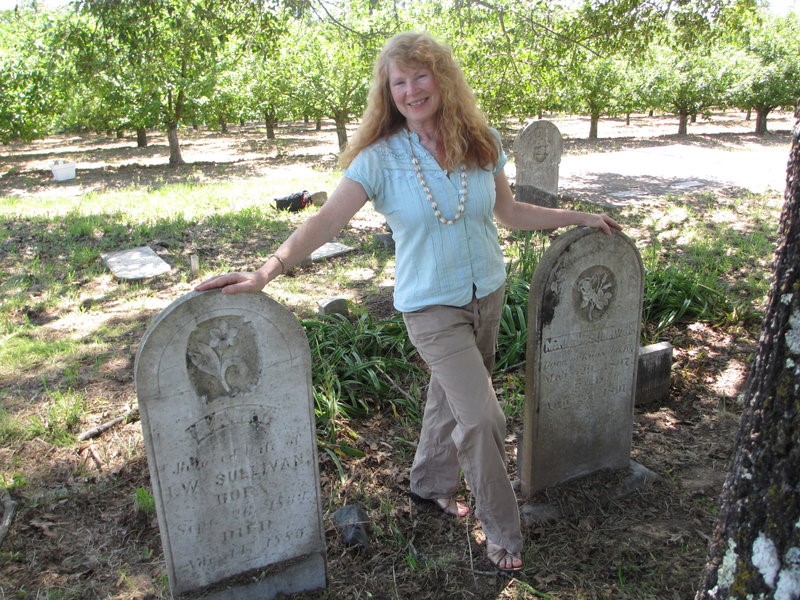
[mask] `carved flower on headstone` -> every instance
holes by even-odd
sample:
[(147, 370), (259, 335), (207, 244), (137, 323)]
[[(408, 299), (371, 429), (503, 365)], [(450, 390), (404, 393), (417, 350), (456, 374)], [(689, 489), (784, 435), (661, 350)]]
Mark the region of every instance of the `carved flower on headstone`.
[(608, 307), (614, 295), (614, 285), (613, 274), (607, 269), (603, 267), (597, 267), (586, 271), (579, 277), (576, 283), (576, 287), (580, 301), (580, 308), (583, 312), (583, 316), (588, 320), (592, 321), (602, 315)]
[(252, 331), (247, 327), (248, 323), (238, 317), (228, 317), (211, 319), (200, 324), (190, 337), (187, 349), (187, 366), (190, 372), (190, 378), (199, 395), (210, 401), (222, 396), (232, 396), (239, 392), (252, 388), (255, 383), (255, 370), (253, 360), (258, 355)]

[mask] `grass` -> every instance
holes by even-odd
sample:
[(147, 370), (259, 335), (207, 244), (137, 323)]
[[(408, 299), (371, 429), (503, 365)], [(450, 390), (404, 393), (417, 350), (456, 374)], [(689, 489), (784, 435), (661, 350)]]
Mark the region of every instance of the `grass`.
[[(147, 284), (120, 284), (99, 298), (88, 292), (107, 276), (99, 255), (126, 246), (147, 245), (168, 249), (178, 271), (187, 273), (189, 253), (199, 253), (206, 271), (247, 268), (264, 257), (285, 238), (303, 216), (241, 201), (257, 194), (250, 184), (169, 184), (148, 190), (133, 188), (25, 208), (13, 199), (0, 199), (0, 214), (8, 226), (14, 222), (16, 234), (4, 227), (3, 241), (7, 254), (0, 267), (6, 275), (0, 283), (3, 343), (0, 349), (1, 376), (7, 381), (13, 373), (37, 372), (58, 365), (64, 377), (55, 392), (68, 397), (90, 357), (97, 368), (109, 359), (108, 348), (131, 331), (102, 325), (80, 337), (41, 333), (40, 321), (82, 313), (91, 315), (91, 306), (112, 300), (132, 305), (143, 301), (149, 293)], [(674, 198), (667, 208), (642, 219), (654, 243), (643, 251), (646, 277), (644, 307), (645, 335), (653, 341), (678, 322), (699, 321), (718, 326), (757, 316), (756, 300), (765, 297), (768, 283), (761, 269), (752, 269), (754, 257), (762, 268), (770, 251), (775, 228), (766, 210), (749, 217), (747, 230), (732, 230), (730, 220), (764, 203), (757, 196), (731, 200), (722, 216), (715, 212), (715, 198), (701, 195), (688, 203)], [(352, 318), (304, 319), (313, 357), (316, 410), (321, 437), (333, 444), (339, 426), (384, 405), (414, 421), (420, 418), (419, 390), (425, 381), (400, 319), (375, 320), (365, 313)], [(527, 299), (531, 277), (549, 242), (547, 234), (513, 233), (505, 253), (509, 256), (506, 301), (501, 318), (496, 374), (500, 377), (524, 366), (527, 337)], [(365, 250), (331, 264), (308, 278), (283, 278), (273, 292), (279, 299), (303, 295), (309, 285), (360, 286), (377, 295), (380, 281), (391, 277), (393, 257), (376, 242), (367, 242)], [(71, 425), (49, 432), (64, 443)], [(508, 387), (509, 398), (518, 397), (518, 383)], [(360, 239), (350, 234), (349, 243), (358, 244)]]

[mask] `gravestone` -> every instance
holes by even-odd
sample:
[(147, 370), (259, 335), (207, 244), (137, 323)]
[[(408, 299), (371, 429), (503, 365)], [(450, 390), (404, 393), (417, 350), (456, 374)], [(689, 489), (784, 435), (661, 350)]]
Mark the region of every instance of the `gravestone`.
[(552, 207), (557, 206), (560, 159), (563, 149), (563, 141), (559, 130), (553, 123), (543, 120), (530, 122), (518, 135), (514, 144), (514, 152), (516, 169), (515, 190), (517, 201)]
[(171, 591), (176, 598), (201, 598), (217, 600), (261, 600), (326, 586), (326, 566), (308, 341), (295, 315), (262, 293), (227, 295), (212, 291), (188, 294), (174, 302), (155, 318), (141, 341), (135, 364), (136, 388), (152, 486)]
[(157, 255), (149, 246), (140, 247), (101, 254), (101, 258), (106, 266), (110, 269), (116, 278), (126, 280), (139, 280), (154, 277), (171, 271), (171, 266)]
[(673, 351), (672, 345), (668, 342), (660, 342), (640, 348), (639, 352), (637, 377), (636, 406), (658, 406), (669, 399)]
[(537, 491), (603, 469), (617, 469), (629, 466), (642, 308), (643, 268), (639, 252), (629, 238), (618, 232), (608, 236), (595, 229), (576, 228), (556, 238), (543, 256), (533, 276), (529, 301), (529, 336), (527, 349), (526, 394), (520, 475), (523, 493), (527, 498)]

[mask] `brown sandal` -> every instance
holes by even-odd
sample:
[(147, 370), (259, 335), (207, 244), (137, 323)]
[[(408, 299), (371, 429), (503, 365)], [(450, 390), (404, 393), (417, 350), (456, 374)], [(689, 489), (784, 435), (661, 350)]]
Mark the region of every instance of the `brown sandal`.
[(521, 571), (523, 567), (521, 556), (507, 551), (505, 548), (487, 541), (487, 557), (494, 567), (499, 571), (505, 573), (515, 573)]

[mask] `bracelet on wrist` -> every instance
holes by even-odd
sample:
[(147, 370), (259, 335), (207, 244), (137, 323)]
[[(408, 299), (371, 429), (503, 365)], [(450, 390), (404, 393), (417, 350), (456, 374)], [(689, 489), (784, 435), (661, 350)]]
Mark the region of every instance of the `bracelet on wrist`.
[(275, 254), (271, 254), (268, 258), (275, 258), (279, 263), (281, 267), (281, 269), (280, 274), (284, 274), (286, 271), (286, 266), (283, 260), (279, 256)]

